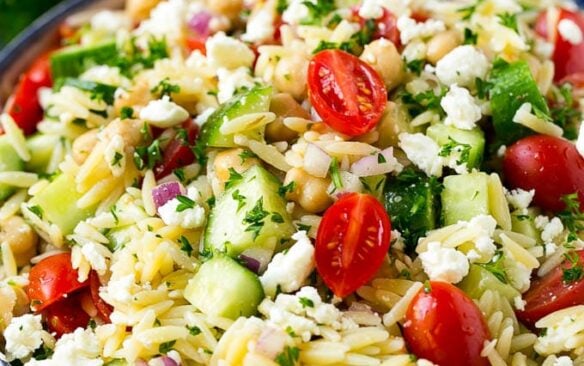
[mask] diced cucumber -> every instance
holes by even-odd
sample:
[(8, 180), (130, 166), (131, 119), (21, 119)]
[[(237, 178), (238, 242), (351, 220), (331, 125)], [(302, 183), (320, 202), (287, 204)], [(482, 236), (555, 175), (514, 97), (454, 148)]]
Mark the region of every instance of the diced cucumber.
[(206, 315), (223, 317), (235, 319), (241, 316), (253, 316), (257, 311), (257, 307), (264, 298), (263, 288), (257, 275), (231, 258), (223, 256), (216, 256), (204, 263), (185, 288), (184, 295), (187, 300)]
[(536, 240), (537, 243), (541, 243), (541, 238), (540, 231), (536, 228), (535, 223), (535, 218), (538, 214), (537, 209), (529, 208), (526, 213), (521, 210), (516, 211), (511, 214), (512, 224), (512, 229), (513, 231), (524, 235)]
[(479, 299), (487, 289), (496, 291), (510, 301), (521, 295), (517, 290), (508, 284), (502, 282), (493, 274), (486, 269), (478, 265), (472, 264), (468, 274), (458, 286), (461, 289), (470, 297), (473, 299)]
[(230, 256), (237, 256), (245, 250), (251, 248), (260, 248), (269, 250), (273, 252), (285, 249), (288, 239), (295, 232), (291, 217), (286, 210), (286, 201), (278, 192), (280, 184), (277, 178), (260, 166), (254, 166), (241, 175), (239, 179), (217, 199), (216, 203), (211, 211), (205, 233), (205, 244), (207, 248), (224, 252)]
[(386, 184), (387, 179), (386, 175), (377, 175), (375, 176), (361, 177), (360, 180), (364, 188), (365, 192), (370, 194), (376, 197), (379, 201), (383, 201), (383, 197), (385, 182)]
[(485, 146), (485, 139), (483, 131), (479, 128), (477, 128), (470, 130), (462, 130), (455, 127), (449, 126), (442, 124), (434, 124), (427, 129), (426, 134), (442, 147), (449, 144), (461, 145), (468, 150), (468, 160), (466, 160), (467, 166), (470, 170), (475, 168), (479, 169), (481, 165), (483, 158)]
[[(19, 171), (23, 170), (24, 166), (24, 162), (18, 155), (9, 142), (6, 136), (0, 136), (0, 172)], [(14, 193), (15, 188), (11, 186), (3, 184), (0, 184), (0, 201), (4, 200)]]
[(386, 209), (391, 218), (392, 224), (395, 228), (401, 232), (406, 244), (408, 250), (414, 250), (419, 238), (425, 235), (427, 231), (431, 230), (435, 228), (438, 220), (439, 209), (438, 194), (440, 193), (441, 187), (436, 178), (427, 176), (423, 173), (410, 168), (408, 168), (398, 175), (397, 177), (388, 179), (384, 188), (384, 197), (383, 201)]
[[(268, 112), (273, 88), (265, 86), (258, 86), (238, 94), (222, 105), (210, 116), (203, 126), (197, 143), (205, 147), (237, 147), (233, 140), (233, 135), (224, 135), (219, 131), (222, 125), (238, 117), (248, 114), (255, 113)], [(263, 139), (264, 127), (247, 132), (245, 135), (252, 139), (259, 140)]]
[(127, 361), (124, 359), (113, 359), (103, 365), (105, 366), (129, 366)]
[(443, 219), (445, 225), (455, 224), (459, 221), (468, 221), (474, 217), (482, 214), (489, 215), (488, 176), (484, 173), (472, 173), (463, 175), (454, 175), (446, 177), (443, 182), (444, 188), (441, 195)]
[(55, 84), (54, 89), (58, 91), (64, 86), (70, 86), (89, 93), (95, 99), (99, 99), (105, 101), (108, 105), (112, 105), (114, 101), (115, 96), (114, 95), (117, 88), (116, 86), (84, 80), (76, 79), (77, 78), (66, 77), (58, 80)]
[(53, 81), (63, 77), (77, 77), (89, 68), (96, 65), (109, 65), (112, 61), (116, 59), (118, 53), (115, 41), (112, 40), (89, 46), (83, 46), (75, 45), (64, 48), (54, 53), (51, 57), (51, 69)]
[(62, 174), (57, 177), (48, 185), (35, 195), (28, 203), (28, 207), (31, 212), (35, 211), (42, 216), (43, 219), (51, 223), (55, 224), (60, 228), (63, 235), (69, 235), (78, 223), (94, 214), (96, 207), (91, 207), (82, 209), (77, 207), (77, 201), (82, 197), (81, 193), (77, 192), (75, 185), (75, 178), (66, 174)]
[(507, 145), (535, 132), (517, 123), (512, 121), (518, 109), (525, 103), (530, 103), (532, 106), (532, 110), (539, 111), (544, 114), (549, 115), (549, 110), (545, 99), (540, 92), (527, 63), (523, 61), (508, 63), (502, 60), (497, 60), (494, 65), (489, 81), (494, 85), (490, 92), (491, 102), (492, 117), (498, 143)]
[(31, 155), (31, 159), (25, 164), (26, 170), (38, 173), (46, 173), (46, 170), (51, 158), (54, 149), (57, 144), (61, 143), (59, 136), (55, 135), (35, 134), (37, 135), (32, 136), (27, 139), (26, 144)]

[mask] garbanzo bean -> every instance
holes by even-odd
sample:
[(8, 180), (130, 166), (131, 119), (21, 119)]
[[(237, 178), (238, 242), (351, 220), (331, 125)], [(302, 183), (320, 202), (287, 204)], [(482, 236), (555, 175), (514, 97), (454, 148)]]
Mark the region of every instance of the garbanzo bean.
[(152, 9), (157, 6), (160, 0), (126, 0), (126, 11), (128, 15), (134, 22), (138, 22), (147, 18), (148, 18)]
[(316, 213), (324, 211), (332, 202), (332, 200), (327, 191), (330, 184), (330, 179), (313, 177), (300, 168), (292, 168), (287, 174), (284, 183), (286, 185), (295, 182), (294, 190), (288, 194), (287, 198), (297, 203), (305, 210), (310, 213)]
[(29, 263), (30, 259), (36, 254), (37, 248), (38, 237), (35, 231), (19, 216), (13, 216), (0, 223), (0, 242), (6, 242), (9, 244), (14, 256), (16, 262), (18, 266), (23, 266)]
[(427, 52), (426, 56), (428, 61), (433, 64), (435, 64), (447, 54), (460, 45), (460, 37), (457, 32), (453, 31), (446, 31), (435, 35), (427, 44)]
[(93, 149), (96, 145), (98, 141), (97, 136), (98, 130), (94, 129), (85, 133), (74, 140), (72, 147), (72, 156), (76, 163), (81, 164), (85, 161)]
[(225, 183), (229, 179), (230, 175), (229, 169), (232, 168), (238, 173), (242, 173), (255, 165), (259, 165), (260, 163), (258, 159), (251, 157), (246, 157), (242, 158), (241, 154), (245, 151), (240, 148), (235, 148), (219, 152), (216, 156), (213, 162), (214, 171), (217, 178), (221, 183)]
[(398, 51), (393, 43), (383, 38), (374, 41), (366, 46), (360, 58), (374, 68), (379, 74), (383, 80), (386, 87), (389, 90), (397, 86), (402, 82), (404, 75), (404, 68), (403, 61)]
[(271, 123), (266, 126), (265, 137), (268, 142), (287, 141), (292, 141), (298, 137), (298, 133), (290, 129), (283, 124), (283, 119), (287, 117), (298, 117), (306, 119), (311, 119), (309, 114), (290, 94), (280, 93), (273, 96), (270, 105), (270, 111), (276, 114), (277, 118)]

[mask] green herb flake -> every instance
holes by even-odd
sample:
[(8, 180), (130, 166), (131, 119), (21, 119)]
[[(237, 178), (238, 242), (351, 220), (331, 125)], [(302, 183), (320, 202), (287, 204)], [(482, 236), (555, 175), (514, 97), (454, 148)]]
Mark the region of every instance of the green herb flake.
[(246, 197), (242, 195), (241, 195), (239, 190), (235, 190), (232, 195), (232, 198), (236, 201), (238, 202), (237, 212), (239, 212), (241, 208), (242, 208), (245, 206), (246, 202)]
[(283, 366), (293, 366), (297, 365), (299, 360), (300, 350), (296, 347), (286, 346), (283, 352), (277, 355), (275, 361), (278, 365)]
[(464, 31), (464, 39), (463, 44), (466, 45), (476, 45), (478, 40), (478, 34), (474, 32), (469, 28), (465, 28)]
[(295, 192), (294, 191), (296, 187), (296, 182), (294, 181), (292, 181), (286, 185), (282, 185), (278, 190), (278, 194), (282, 197), (285, 198), (285, 196), (289, 193)]
[(308, 10), (308, 16), (302, 20), (301, 24), (306, 25), (321, 25), (324, 18), (328, 16), (332, 12), (336, 9), (334, 0), (317, 0), (313, 2), (309, 0), (302, 3)]
[(504, 263), (504, 253), (500, 250), (495, 253), (490, 262), (483, 264), (478, 264), (482, 267), (493, 274), (498, 280), (505, 284), (509, 283), (508, 275), (505, 268)]
[(241, 164), (245, 163), (246, 160), (250, 158), (257, 158), (257, 155), (251, 151), (249, 150), (244, 150), (238, 155), (241, 159)]
[(281, 14), (285, 13), (284, 12), (288, 7), (288, 1), (286, 0), (277, 0), (276, 7), (276, 12), (281, 15)]
[(343, 188), (343, 184), (342, 179), (340, 173), (339, 163), (337, 158), (333, 157), (331, 162), (330, 164), (329, 171), (335, 190)]
[(299, 301), (303, 308), (308, 308), (306, 307), (314, 308), (314, 302), (310, 299), (305, 297), (301, 297), (300, 296)]
[(151, 93), (156, 94), (157, 94), (161, 97), (163, 96), (167, 96), (172, 97), (170, 96), (174, 93), (179, 93), (180, 91), (180, 86), (175, 84), (170, 84), (170, 79), (167, 77), (162, 80), (154, 87), (151, 89)]
[(280, 214), (276, 212), (272, 212), (271, 217), (271, 221), (275, 223), (284, 223), (284, 219), (281, 214)]
[(408, 70), (416, 75), (420, 75), (423, 70), (425, 63), (426, 62), (422, 59), (415, 59), (417, 60), (413, 60), (406, 63), (406, 67)]
[(188, 329), (190, 335), (192, 336), (196, 336), (202, 333), (201, 329), (199, 327), (195, 326), (188, 326), (187, 324), (186, 328)]
[(449, 142), (441, 147), (438, 155), (442, 157), (446, 157), (450, 156), (454, 153), (459, 153), (461, 157), (455, 162), (460, 165), (468, 162), (470, 157), (470, 152), (472, 148), (469, 144), (464, 144), (456, 141), (449, 136)]
[(498, 15), (499, 21), (499, 23), (517, 33), (519, 33), (517, 17), (516, 14), (508, 13), (510, 12), (506, 12)]
[(134, 115), (134, 109), (130, 107), (126, 106), (123, 106), (120, 112), (120, 118), (123, 119), (132, 119)]
[(251, 232), (254, 241), (255, 241), (264, 225), (264, 220), (269, 214), (269, 212), (265, 211), (263, 205), (263, 197), (257, 200), (255, 206), (251, 210), (247, 212), (243, 220), (244, 223), (249, 225), (245, 228), (245, 232)]
[(186, 253), (190, 257), (193, 251), (193, 248), (191, 244), (188, 239), (184, 236), (179, 237), (180, 249)]
[(178, 212), (182, 212), (188, 209), (192, 209), (194, 208), (196, 203), (191, 199), (183, 195), (179, 195), (175, 198), (179, 201), (179, 205), (177, 205), (176, 210)]
[(234, 168), (230, 168), (228, 169), (229, 173), (229, 177), (226, 183), (225, 184), (225, 189), (227, 190), (236, 185), (243, 180), (243, 178), (242, 174), (238, 173)]
[(166, 342), (159, 345), (159, 353), (162, 354), (166, 354), (173, 349), (174, 346), (176, 342), (176, 340), (171, 341), (167, 342)]
[(117, 151), (116, 151), (112, 160), (111, 166), (121, 166), (121, 160), (124, 156), (124, 155)]
[(42, 220), (44, 215), (44, 211), (43, 210), (40, 206), (36, 205), (32, 206), (28, 206), (27, 209), (38, 217)]
[(567, 240), (569, 244), (570, 243), (578, 239), (578, 233), (584, 230), (584, 213), (580, 209), (580, 202), (579, 198), (578, 193), (573, 193), (562, 197), (562, 201), (564, 202), (566, 206), (565, 210), (556, 215), (558, 216), (568, 231), (568, 236)]
[(580, 281), (584, 276), (584, 268), (580, 260), (580, 256), (575, 252), (571, 251), (564, 254), (567, 263), (562, 266), (563, 273), (562, 276), (563, 281), (567, 284), (571, 284)]

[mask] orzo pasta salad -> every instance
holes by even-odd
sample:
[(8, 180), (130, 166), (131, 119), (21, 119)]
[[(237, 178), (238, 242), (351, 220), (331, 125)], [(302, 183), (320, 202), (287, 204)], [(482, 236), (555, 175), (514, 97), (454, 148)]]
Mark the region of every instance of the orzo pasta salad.
[(124, 11), (105, 11), (69, 18), (60, 28), (60, 43), (36, 60), (19, 80), (0, 117), (0, 357), (2, 365), (210, 365), (233, 366), (354, 365), (542, 365), (551, 366), (584, 365), (584, 126), (584, 16), (574, 3), (550, 0), (168, 0), (128, 0)]

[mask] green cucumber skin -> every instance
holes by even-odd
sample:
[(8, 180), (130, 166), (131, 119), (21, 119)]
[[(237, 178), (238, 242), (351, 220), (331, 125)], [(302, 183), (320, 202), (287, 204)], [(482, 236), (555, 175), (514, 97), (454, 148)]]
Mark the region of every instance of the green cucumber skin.
[(66, 77), (77, 77), (89, 68), (96, 65), (110, 65), (116, 58), (118, 53), (115, 41), (109, 41), (90, 46), (70, 46), (62, 49), (56, 52), (52, 55), (50, 60), (51, 64), (51, 71), (53, 80), (57, 80)]
[(520, 297), (521, 295), (517, 290), (508, 284), (503, 283), (493, 274), (484, 268), (473, 263), (470, 267), (469, 273), (458, 286), (462, 290), (470, 297), (473, 299), (480, 299), (480, 298), (486, 290), (492, 290), (496, 291), (512, 302), (516, 297)]
[(527, 210), (527, 214), (525, 216), (523, 210), (516, 211), (511, 214), (512, 224), (512, 231), (525, 235), (535, 240), (538, 244), (542, 243), (540, 231), (536, 228), (535, 223), (535, 219), (539, 213), (536, 209), (531, 208)]
[(495, 85), (490, 93), (492, 115), (497, 141), (499, 144), (508, 145), (535, 132), (513, 121), (516, 111), (526, 102), (531, 103), (533, 109), (537, 109), (549, 116), (549, 109), (545, 99), (541, 94), (529, 68), (528, 64), (524, 60), (509, 64), (500, 61), (496, 62), (489, 81)]
[(480, 215), (489, 215), (488, 176), (484, 173), (472, 173), (464, 175), (455, 175), (449, 176), (444, 179), (444, 189), (441, 195), (443, 220), (445, 225), (450, 225), (455, 224), (459, 221), (469, 221), (474, 217)]
[(42, 210), (44, 219), (56, 225), (60, 228), (63, 235), (71, 234), (77, 224), (91, 216), (95, 213), (96, 207), (92, 207), (81, 209), (77, 207), (77, 202), (83, 195), (78, 193), (75, 186), (75, 178), (65, 174), (61, 174), (56, 178), (29, 201), (28, 207), (37, 206)]
[[(198, 140), (198, 145), (205, 147), (221, 147), (226, 148), (237, 147), (233, 139), (233, 135), (225, 135), (221, 134), (220, 129), (225, 122), (246, 114), (268, 112), (272, 93), (272, 87), (260, 86), (262, 87), (256, 87), (235, 96), (220, 106), (208, 119), (203, 125)], [(263, 140), (263, 128), (244, 134), (251, 139)]]
[[(291, 216), (286, 210), (286, 200), (278, 194), (279, 180), (261, 166), (254, 166), (245, 172), (241, 181), (224, 192), (217, 200), (215, 205), (211, 211), (205, 233), (205, 247), (214, 251), (224, 252), (229, 256), (234, 257), (240, 254), (245, 250), (251, 248), (262, 248), (273, 252), (286, 249), (288, 240), (295, 231)], [(245, 232), (249, 224), (243, 222), (246, 215), (256, 204), (261, 197), (264, 209), (271, 214), (264, 219), (264, 225), (255, 241), (251, 232)], [(239, 203), (232, 197), (236, 191), (245, 198), (245, 205), (238, 209)], [(283, 219), (281, 223), (273, 222), (271, 213), (278, 213)]]
[[(22, 171), (24, 168), (24, 161), (19, 157), (17, 153), (14, 149), (10, 144), (6, 136), (2, 136), (0, 139), (0, 172), (18, 171)], [(11, 186), (3, 184), (0, 184), (0, 202), (8, 198), (15, 192), (15, 188)]]
[(461, 144), (467, 144), (471, 147), (467, 164), (469, 170), (475, 169), (480, 169), (483, 160), (485, 148), (485, 138), (484, 133), (479, 127), (471, 130), (462, 130), (454, 127), (441, 124), (436, 124), (431, 126), (427, 129), (426, 134), (440, 145), (444, 145), (450, 142), (449, 137), (457, 142)]
[(185, 298), (200, 310), (207, 315), (225, 317), (234, 320), (241, 316), (249, 317), (257, 313), (257, 308), (265, 296), (261, 283), (257, 275), (231, 258), (219, 255), (215, 255), (212, 259), (202, 264), (195, 276), (190, 280), (184, 292)]
[(401, 232), (408, 251), (413, 251), (417, 244), (419, 238), (423, 236), (430, 230), (436, 228), (439, 216), (439, 201), (437, 198), (441, 188), (436, 180), (427, 176), (422, 172), (415, 171), (412, 169), (407, 169), (395, 178), (389, 178), (386, 182), (384, 189), (383, 202), (386, 210), (390, 216), (393, 227)]
[(46, 169), (47, 169), (49, 163), (54, 149), (57, 144), (61, 143), (61, 139), (59, 136), (53, 135), (36, 134), (27, 139), (26, 144), (31, 154), (31, 159), (25, 163), (26, 170), (38, 173), (47, 173)]

